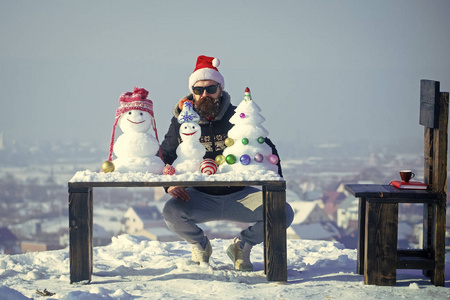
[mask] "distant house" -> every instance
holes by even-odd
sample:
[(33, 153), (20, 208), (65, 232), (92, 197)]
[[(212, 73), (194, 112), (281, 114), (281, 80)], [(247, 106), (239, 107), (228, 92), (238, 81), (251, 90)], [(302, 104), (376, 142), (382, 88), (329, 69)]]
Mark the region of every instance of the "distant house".
[(17, 238), (8, 228), (4, 227), (0, 227), (0, 254), (17, 254), (21, 253)]
[(322, 222), (330, 221), (328, 214), (319, 206), (319, 202), (315, 201), (297, 201), (289, 203), (294, 211), (294, 219), (292, 224), (304, 224)]
[(358, 214), (359, 200), (353, 196), (349, 195), (342, 201), (337, 210), (336, 215), (336, 220), (337, 226), (347, 231), (352, 231), (358, 228)]
[(164, 242), (181, 240), (178, 236), (167, 228), (163, 220), (160, 212), (156, 206), (132, 206), (126, 211), (122, 220), (122, 231), (129, 234), (144, 236), (152, 240), (162, 241)]
[(336, 192), (330, 192), (324, 193), (322, 200), (324, 205), (324, 209), (326, 213), (330, 216), (331, 219), (336, 220), (336, 218), (337, 210), (342, 201), (346, 198), (346, 194), (343, 192), (334, 191)]
[(27, 241), (22, 241), (21, 245), (21, 249), (22, 253), (35, 252), (49, 251), (53, 250), (57, 250), (62, 249), (60, 245), (51, 244), (43, 242)]
[(323, 240), (334, 241), (339, 239), (341, 235), (340, 231), (337, 227), (335, 223), (331, 221), (327, 221), (323, 222), (320, 222), (304, 224), (298, 224), (292, 225), (288, 228), (287, 233), (287, 237), (291, 239), (318, 240)]
[(155, 221), (161, 223), (162, 219), (161, 214), (156, 206), (132, 206), (126, 211), (122, 220), (122, 231), (130, 234), (134, 234), (139, 231), (143, 230), (145, 228), (155, 225)]

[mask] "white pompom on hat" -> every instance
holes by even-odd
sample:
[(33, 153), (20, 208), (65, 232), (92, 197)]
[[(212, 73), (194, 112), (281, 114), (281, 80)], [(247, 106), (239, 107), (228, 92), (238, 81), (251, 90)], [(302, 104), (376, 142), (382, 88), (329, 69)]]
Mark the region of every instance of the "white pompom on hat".
[(217, 58), (202, 55), (197, 58), (197, 61), (195, 69), (189, 78), (189, 90), (193, 93), (192, 87), (197, 81), (206, 80), (213, 80), (220, 84), (223, 91), (224, 87), (224, 78), (220, 73), (217, 68), (220, 64), (220, 60)]

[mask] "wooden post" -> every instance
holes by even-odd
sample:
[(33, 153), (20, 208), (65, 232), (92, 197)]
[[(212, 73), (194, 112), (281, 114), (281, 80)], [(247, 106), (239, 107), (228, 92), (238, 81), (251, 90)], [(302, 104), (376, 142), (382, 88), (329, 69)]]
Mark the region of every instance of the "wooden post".
[(92, 188), (85, 187), (77, 188), (69, 187), (69, 217), (70, 259), (70, 283), (81, 282), (90, 283), (93, 267), (93, 201)]
[(433, 168), (432, 191), (440, 194), (440, 198), (437, 204), (433, 206), (432, 215), (434, 222), (432, 225), (434, 234), (430, 238), (434, 251), (431, 253), (435, 261), (435, 269), (430, 273), (432, 283), (437, 286), (444, 286), (445, 282), (445, 240), (446, 218), (447, 178), (447, 164), (448, 142), (448, 129), (449, 93), (440, 93), (439, 104), (439, 115), (438, 128), (434, 129), (433, 162)]
[(265, 217), (265, 235), (264, 239), (265, 245), (265, 260), (267, 280), (272, 281), (287, 281), (286, 229), (286, 199), (285, 182), (282, 181), (283, 185), (267, 185), (263, 196), (265, 199), (264, 213)]
[(448, 128), (449, 93), (440, 93), (440, 85), (438, 81), (425, 80), (421, 80), (420, 119), (420, 124), (425, 125), (424, 142), (424, 181), (433, 192), (439, 194), (439, 198), (436, 204), (424, 204), (423, 243), (423, 249), (435, 262), (433, 270), (423, 270), (423, 274), (430, 277), (433, 284), (442, 287), (445, 283), (445, 242), (447, 183), (447, 172)]
[(265, 209), (267, 206), (267, 191), (266, 186), (265, 184), (262, 188), (263, 198), (263, 215), (264, 229), (263, 234), (264, 232), (263, 252), (264, 260), (264, 273), (267, 277), (267, 270), (268, 272), (267, 263), (267, 237), (267, 228), (266, 223), (267, 225), (266, 216), (266, 209)]
[(366, 198), (364, 197), (359, 197), (358, 218), (359, 222), (358, 229), (358, 234), (357, 257), (357, 274), (363, 275), (364, 273), (364, 269), (365, 237), (365, 232), (364, 227), (365, 229), (366, 211)]
[(364, 271), (364, 284), (385, 285), (390, 286), (395, 285), (396, 281), (397, 253), (398, 209), (398, 203), (383, 203), (376, 199), (368, 199), (366, 206), (365, 244)]

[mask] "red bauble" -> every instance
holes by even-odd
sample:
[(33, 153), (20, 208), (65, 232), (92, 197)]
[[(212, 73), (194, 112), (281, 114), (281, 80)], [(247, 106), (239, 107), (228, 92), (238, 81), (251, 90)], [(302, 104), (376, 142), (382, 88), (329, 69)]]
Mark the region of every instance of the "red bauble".
[(210, 175), (215, 174), (217, 170), (217, 165), (213, 159), (206, 158), (208, 159), (204, 159), (200, 164), (200, 166), (199, 168), (200, 172), (205, 174)]
[(168, 164), (166, 164), (166, 165), (163, 169), (163, 174), (168, 175), (174, 175), (175, 173), (175, 168), (172, 166)]

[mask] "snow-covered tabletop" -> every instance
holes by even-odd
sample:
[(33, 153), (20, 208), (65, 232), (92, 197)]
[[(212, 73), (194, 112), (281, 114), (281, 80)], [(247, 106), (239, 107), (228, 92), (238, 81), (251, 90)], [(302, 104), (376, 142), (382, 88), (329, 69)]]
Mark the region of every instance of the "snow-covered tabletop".
[(283, 181), (285, 180), (276, 173), (272, 171), (253, 171), (231, 172), (209, 175), (198, 172), (190, 172), (178, 175), (156, 175), (151, 173), (135, 172), (125, 172), (127, 173), (114, 172), (108, 173), (96, 172), (89, 170), (82, 171), (78, 171), (70, 180), (69, 183), (82, 182), (189, 182), (210, 181), (225, 182), (248, 181)]

